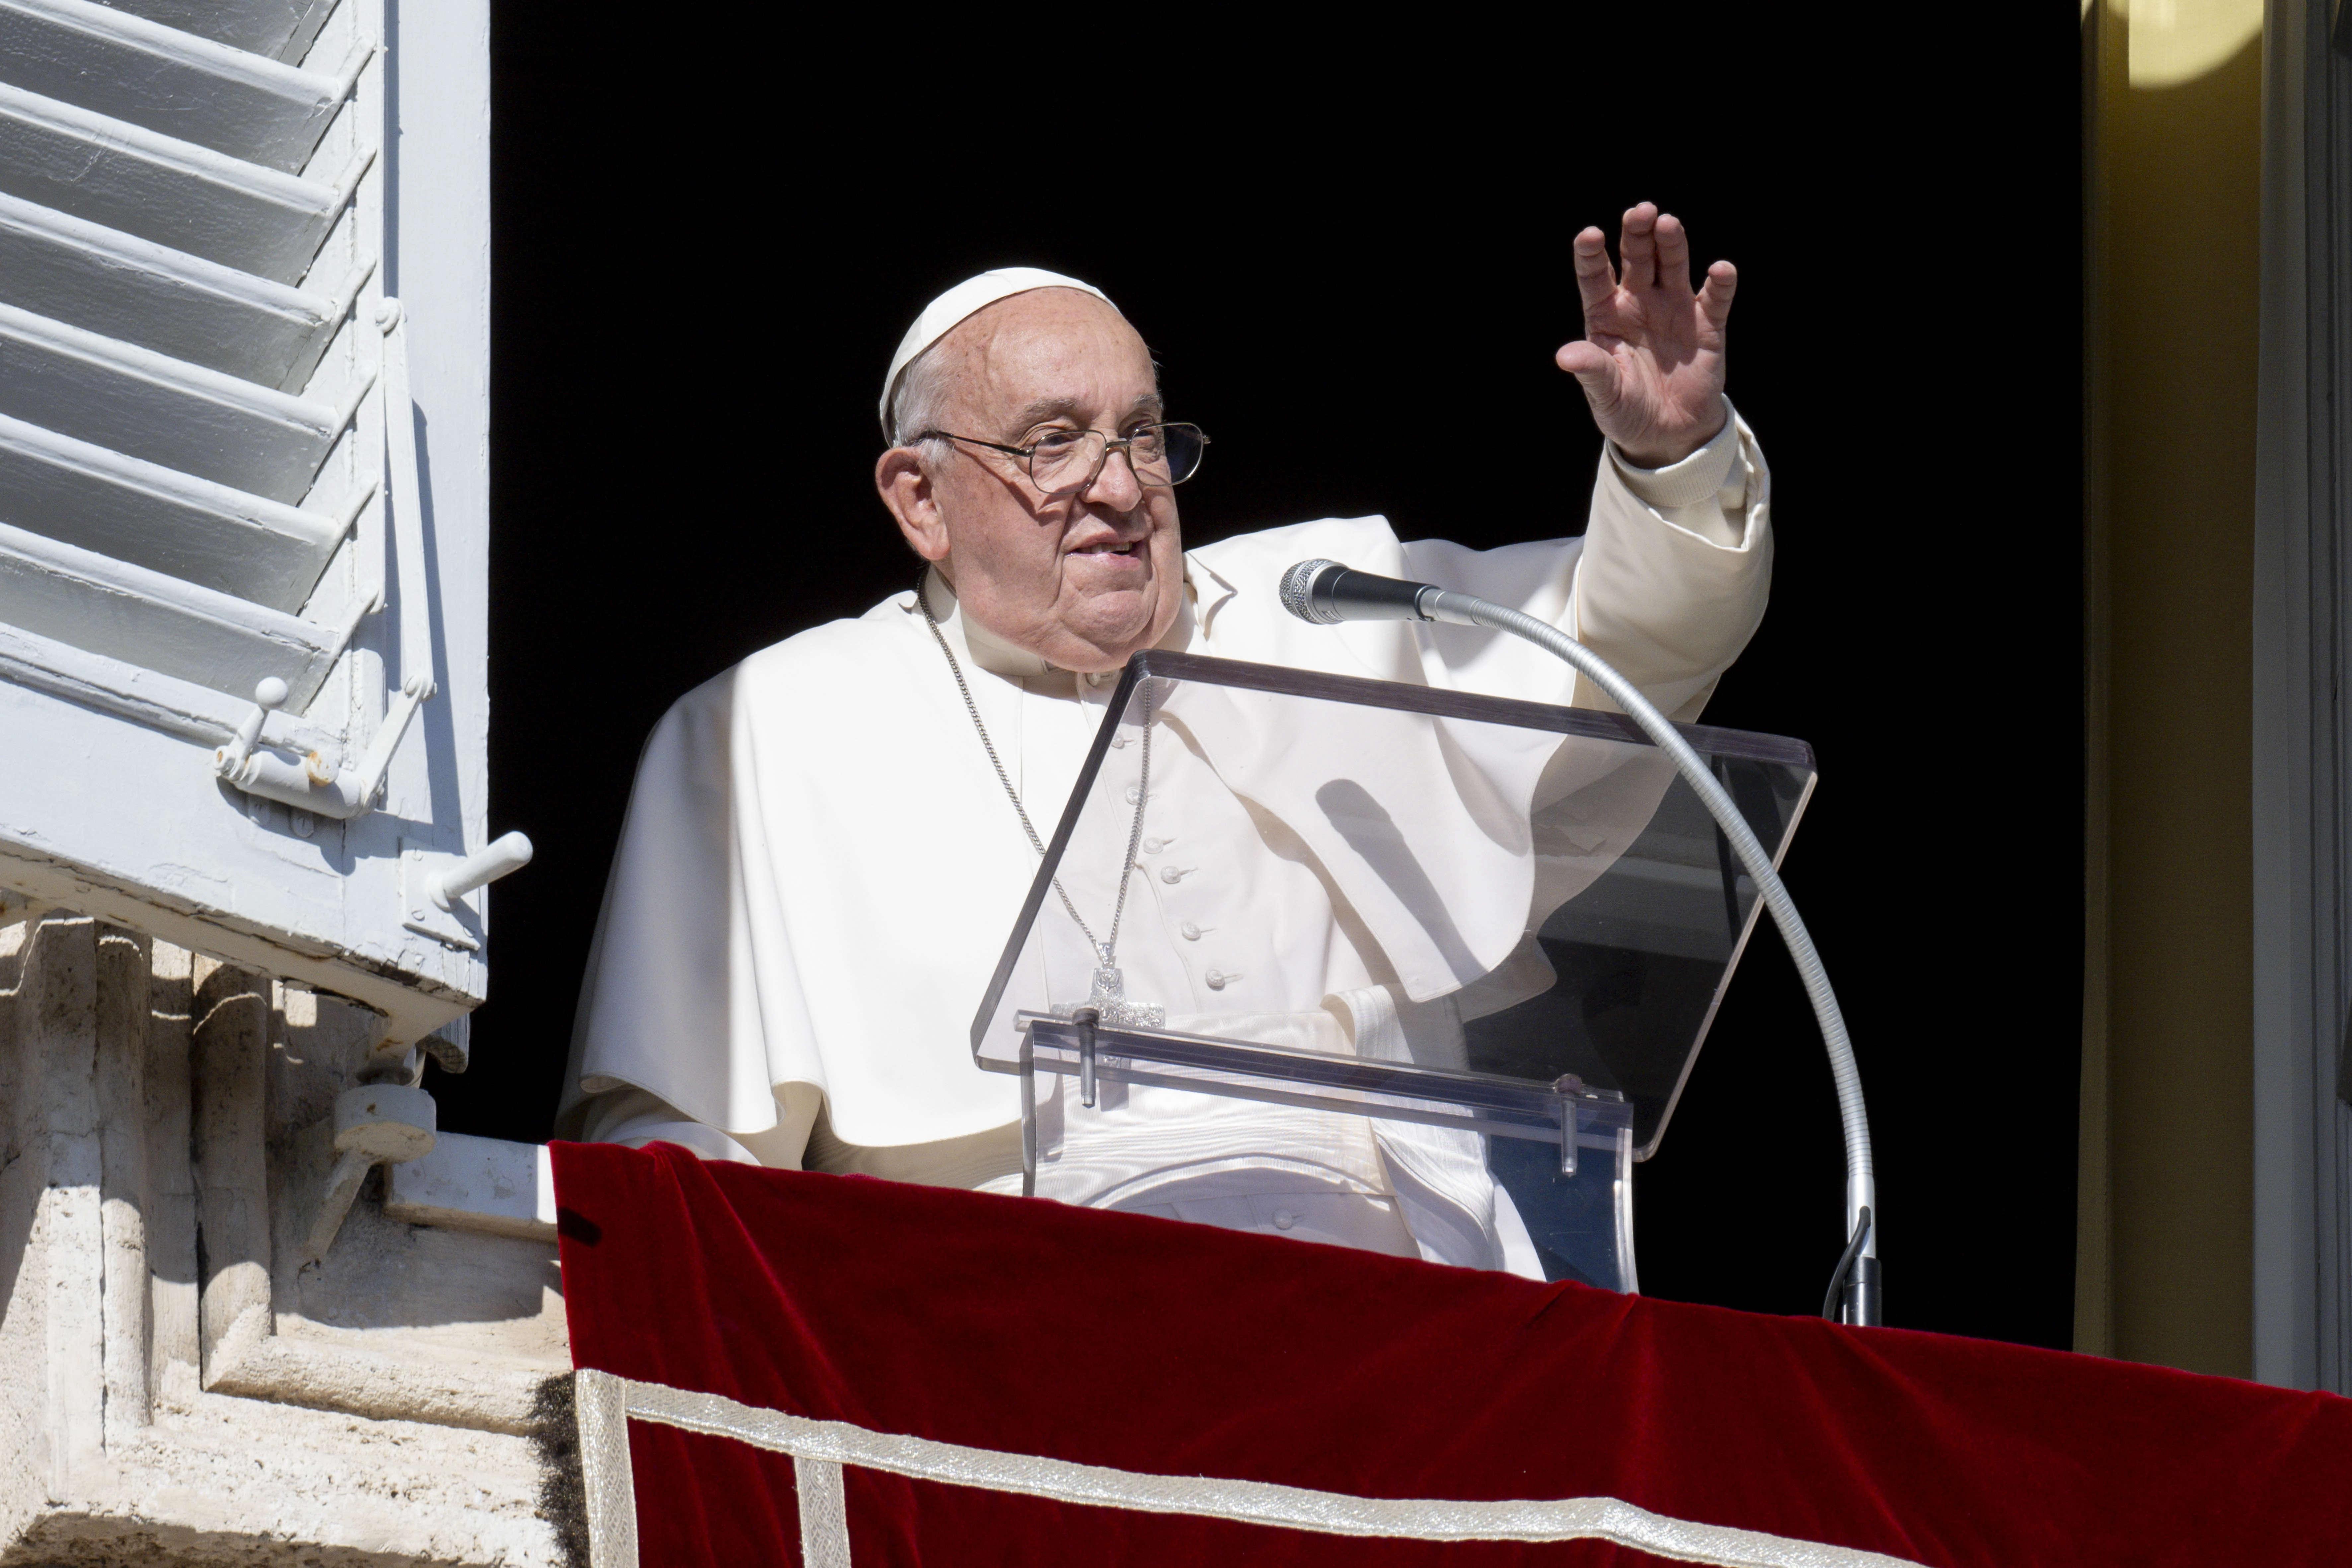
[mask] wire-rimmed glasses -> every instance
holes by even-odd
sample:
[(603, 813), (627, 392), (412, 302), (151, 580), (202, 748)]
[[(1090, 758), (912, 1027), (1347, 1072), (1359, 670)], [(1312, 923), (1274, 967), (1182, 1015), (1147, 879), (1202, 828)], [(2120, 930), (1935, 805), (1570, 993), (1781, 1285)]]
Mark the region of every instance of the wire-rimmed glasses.
[(1139, 485), (1167, 488), (1183, 482), (1197, 473), (1208, 437), (1196, 425), (1181, 423), (1141, 426), (1124, 437), (1110, 437), (1097, 430), (1048, 430), (1024, 447), (932, 429), (922, 432), (916, 440), (938, 438), (968, 443), (1018, 458), (1033, 484), (1048, 498), (1080, 492), (1092, 485), (1113, 450), (1123, 450)]

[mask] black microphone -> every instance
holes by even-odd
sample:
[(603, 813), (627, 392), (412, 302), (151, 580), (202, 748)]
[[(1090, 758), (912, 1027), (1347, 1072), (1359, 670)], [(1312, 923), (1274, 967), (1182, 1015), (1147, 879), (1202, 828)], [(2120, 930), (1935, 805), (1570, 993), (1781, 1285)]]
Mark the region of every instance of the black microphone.
[(1433, 619), (1423, 607), (1423, 596), (1443, 593), (1435, 585), (1400, 580), (1360, 572), (1326, 559), (1311, 559), (1296, 563), (1282, 577), (1279, 595), (1284, 608), (1299, 618), (1317, 625), (1331, 625), (1349, 620)]

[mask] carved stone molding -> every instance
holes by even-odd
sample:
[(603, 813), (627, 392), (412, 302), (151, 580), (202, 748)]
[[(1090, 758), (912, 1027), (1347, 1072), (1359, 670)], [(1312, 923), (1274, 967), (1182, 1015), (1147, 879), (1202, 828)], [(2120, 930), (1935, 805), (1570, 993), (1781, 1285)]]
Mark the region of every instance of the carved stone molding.
[(539, 1564), (565, 1562), (540, 1439), (547, 1381), (569, 1371), (554, 1245), (542, 1239), (404, 1223), (365, 1193), (323, 1260), (306, 1261), (300, 1247), (332, 1150), (319, 1135), (327, 1111), (374, 1041), (375, 1022), (362, 1010), (77, 914), (51, 911), (0, 930), (0, 1563), (262, 1563)]

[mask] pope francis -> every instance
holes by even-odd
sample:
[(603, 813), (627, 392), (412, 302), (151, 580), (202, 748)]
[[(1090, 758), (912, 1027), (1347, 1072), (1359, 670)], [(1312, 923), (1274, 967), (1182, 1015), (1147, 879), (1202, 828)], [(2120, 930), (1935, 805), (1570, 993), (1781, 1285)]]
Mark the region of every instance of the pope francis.
[[(971, 1024), (1126, 659), (1150, 647), (1595, 708), (1607, 700), (1543, 652), (1501, 635), (1403, 620), (1311, 627), (1283, 611), (1276, 589), (1285, 568), (1308, 556), (1465, 590), (1552, 622), (1602, 655), (1675, 719), (1692, 720), (1759, 623), (1769, 581), (1769, 474), (1756, 439), (1725, 398), (1725, 332), (1738, 276), (1718, 260), (1696, 289), (1684, 226), (1645, 203), (1623, 215), (1615, 268), (1598, 227), (1573, 241), (1586, 336), (1559, 350), (1607, 440), (1582, 535), (1475, 552), (1445, 542), (1401, 542), (1382, 517), (1310, 521), (1183, 550), (1175, 490), (1202, 462), (1208, 437), (1164, 410), (1150, 351), (1114, 305), (1087, 283), (1027, 268), (981, 274), (933, 300), (907, 333), (883, 383), (877, 490), (923, 568), (918, 587), (766, 649), (680, 699), (647, 742), (587, 967), (558, 1132), (592, 1141), (680, 1142), (709, 1157), (1019, 1193), (1023, 1182), (1018, 1082), (972, 1064)], [(1087, 1185), (1076, 1201), (1541, 1276), (1523, 1227), (1473, 1153), (1389, 1124), (1266, 1108), (1197, 1125), (1144, 1096), (1088, 1129), (1119, 1179)], [(1244, 826), (1230, 845), (1142, 838), (1120, 953), (1190, 994), (1247, 1013), (1252, 982), (1289, 962), (1268, 944), (1356, 928), (1312, 878), (1285, 882)], [(1377, 1056), (1406, 1003), (1372, 963), (1326, 1000), (1332, 1048)]]

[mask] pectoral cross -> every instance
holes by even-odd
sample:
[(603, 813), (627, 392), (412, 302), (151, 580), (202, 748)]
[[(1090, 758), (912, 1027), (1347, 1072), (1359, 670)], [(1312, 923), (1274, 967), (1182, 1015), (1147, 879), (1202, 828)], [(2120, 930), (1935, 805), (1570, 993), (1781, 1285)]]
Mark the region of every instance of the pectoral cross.
[(1100, 1024), (1109, 1027), (1156, 1028), (1164, 1026), (1166, 1013), (1163, 1005), (1132, 1003), (1125, 998), (1123, 973), (1115, 964), (1113, 949), (1108, 944), (1097, 944), (1100, 960), (1095, 969), (1091, 994), (1086, 1005), (1095, 1008)]

